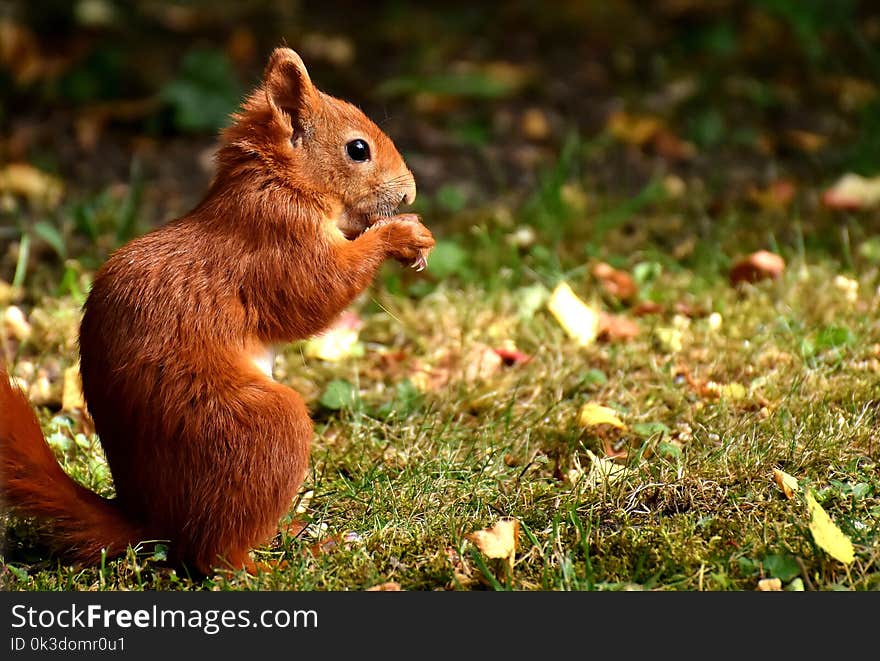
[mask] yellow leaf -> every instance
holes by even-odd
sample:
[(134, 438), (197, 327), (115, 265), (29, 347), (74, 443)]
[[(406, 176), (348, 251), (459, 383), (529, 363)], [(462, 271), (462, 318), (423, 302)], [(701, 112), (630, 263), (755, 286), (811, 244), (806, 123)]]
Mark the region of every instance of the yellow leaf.
[(568, 334), (578, 342), (579, 346), (588, 346), (594, 342), (598, 334), (600, 317), (599, 312), (585, 304), (581, 299), (576, 296), (567, 283), (562, 282), (555, 288), (548, 301), (548, 308)]
[(488, 559), (506, 559), (512, 571), (519, 528), (519, 520), (512, 518), (501, 518), (493, 527), (469, 533), (466, 538), (475, 544)]
[(773, 469), (774, 478), (777, 484), (783, 491), (786, 497), (790, 499), (793, 498), (794, 493), (800, 491), (797, 479), (783, 471), (777, 469)]
[(668, 327), (659, 327), (654, 329), (653, 335), (653, 339), (660, 349), (666, 352), (672, 353), (679, 352), (683, 349), (683, 333), (680, 329)]
[(31, 165), (23, 163), (13, 163), (0, 170), (0, 194), (7, 194), (26, 198), (33, 205), (51, 209), (57, 207), (63, 194), (63, 185), (60, 179), (39, 170)]
[(618, 480), (624, 475), (626, 468), (605, 457), (599, 457), (587, 449), (587, 455), (591, 462), (591, 468), (587, 478), (587, 482), (590, 486), (595, 487), (600, 485), (609, 484)]
[(307, 356), (331, 362), (338, 362), (350, 357), (358, 357), (363, 355), (364, 348), (358, 339), (362, 321), (353, 313), (348, 311), (343, 313), (335, 323), (323, 333), (308, 340), (305, 346), (304, 351)]
[(20, 341), (24, 341), (28, 339), (32, 332), (32, 328), (30, 324), (27, 320), (23, 311), (17, 306), (11, 305), (5, 309), (3, 316), (3, 324), (10, 335), (14, 338)]
[(746, 398), (748, 391), (743, 385), (736, 382), (732, 382), (727, 384), (721, 384), (711, 381), (706, 384), (706, 390), (716, 395), (721, 398), (733, 401), (741, 400)]
[(659, 118), (647, 115), (631, 115), (621, 111), (615, 111), (608, 117), (607, 130), (617, 139), (628, 144), (641, 145), (654, 137), (663, 127), (663, 122)]
[(854, 550), (850, 540), (837, 526), (816, 500), (811, 493), (806, 493), (806, 500), (811, 519), (809, 527), (816, 544), (834, 558), (846, 564), (853, 562), (854, 558)]
[(62, 397), (62, 410), (70, 412), (85, 409), (85, 403), (82, 392), (82, 385), (79, 367), (78, 365), (74, 365), (65, 369), (64, 374)]
[(626, 425), (621, 421), (614, 409), (599, 404), (594, 402), (587, 402), (581, 408), (578, 415), (578, 423), (583, 427), (589, 427), (603, 424), (607, 424), (619, 429), (626, 429)]

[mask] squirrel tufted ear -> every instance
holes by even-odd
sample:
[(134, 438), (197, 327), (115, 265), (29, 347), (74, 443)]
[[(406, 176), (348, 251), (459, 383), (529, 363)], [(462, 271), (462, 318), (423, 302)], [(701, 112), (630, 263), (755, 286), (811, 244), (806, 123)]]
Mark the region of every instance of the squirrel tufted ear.
[(300, 56), (290, 48), (276, 48), (270, 58), (264, 74), (264, 84), (269, 105), (275, 115), (280, 118), (286, 115), (294, 130), (303, 130), (307, 122), (307, 117), (317, 95), (306, 68)]

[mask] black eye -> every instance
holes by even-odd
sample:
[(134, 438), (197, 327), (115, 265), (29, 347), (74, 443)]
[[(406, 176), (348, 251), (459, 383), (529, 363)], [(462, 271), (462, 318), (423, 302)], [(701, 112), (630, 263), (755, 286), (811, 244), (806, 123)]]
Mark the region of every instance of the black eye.
[(346, 151), (348, 155), (353, 161), (360, 162), (368, 161), (370, 158), (370, 149), (368, 144), (362, 139), (356, 139), (346, 143)]

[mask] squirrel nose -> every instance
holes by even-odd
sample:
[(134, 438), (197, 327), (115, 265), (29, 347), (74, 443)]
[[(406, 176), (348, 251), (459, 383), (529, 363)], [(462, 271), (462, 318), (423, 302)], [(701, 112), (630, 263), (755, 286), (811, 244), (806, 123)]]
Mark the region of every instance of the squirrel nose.
[(416, 197), (416, 187), (414, 179), (411, 174), (406, 187), (403, 191), (400, 202), (401, 204), (410, 205), (415, 201)]

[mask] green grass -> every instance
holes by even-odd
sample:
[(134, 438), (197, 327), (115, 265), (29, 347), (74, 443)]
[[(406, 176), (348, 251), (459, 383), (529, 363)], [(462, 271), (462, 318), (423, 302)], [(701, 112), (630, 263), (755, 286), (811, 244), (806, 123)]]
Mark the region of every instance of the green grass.
[[(753, 590), (762, 578), (778, 576), (789, 588), (863, 590), (880, 589), (880, 446), (877, 405), (880, 383), (879, 267), (857, 251), (871, 236), (854, 221), (847, 254), (834, 247), (812, 250), (787, 219), (743, 206), (730, 217), (707, 228), (679, 220), (701, 212), (693, 200), (662, 200), (653, 193), (638, 203), (607, 200), (582, 213), (583, 225), (572, 224), (572, 208), (562, 209), (567, 225), (539, 230), (535, 246), (514, 248), (505, 240), (516, 228), (480, 211), (462, 212), (471, 229), (457, 233), (455, 217), (446, 226), (447, 253), (436, 265), (440, 280), (421, 279), (390, 264), (356, 307), (364, 319), (365, 355), (333, 364), (305, 357), (301, 346), (289, 346), (277, 364), (277, 378), (304, 393), (312, 408), (316, 431), (302, 515), (311, 525), (299, 538), (280, 536), (256, 556), (281, 568), (253, 577), (235, 573), (194, 581), (163, 564), (163, 549), (149, 545), (95, 568), (69, 567), (41, 546), (33, 524), (9, 518), (2, 581), (5, 589), (358, 590), (393, 580), (408, 590), (466, 589), (561, 590)], [(637, 319), (642, 333), (633, 340), (577, 347), (543, 306), (529, 314), (520, 301), (537, 284), (551, 289), (563, 275), (579, 296), (608, 310), (630, 315), (629, 308), (603, 297), (587, 266), (595, 256), (611, 261), (640, 277), (640, 297), (666, 303), (666, 313)], [(79, 300), (70, 294), (47, 296), (26, 281), (22, 305), (34, 326), (34, 336), (16, 350), (15, 369), (28, 381), (31, 371), (74, 364)], [(57, 405), (39, 408), (42, 422), (68, 472), (104, 495), (113, 491), (96, 439), (84, 433), (83, 422), (58, 411)], [(855, 546), (855, 561), (845, 566), (814, 544), (802, 493), (788, 500), (773, 480), (773, 468), (783, 469), (811, 491)], [(516, 563), (509, 575), (483, 556), (465, 537), (504, 516), (521, 521)], [(782, 278), (735, 290), (725, 272), (734, 257), (761, 247), (775, 248), (788, 259)], [(508, 340), (533, 358), (529, 363), (501, 368), (484, 379), (472, 379), (454, 359), (483, 344), (496, 348)], [(628, 450), (624, 472), (614, 481), (591, 483), (589, 454), (604, 455), (601, 433), (612, 446)], [(579, 428), (577, 410), (588, 400), (615, 407), (628, 428), (623, 432)], [(414, 361), (430, 366), (446, 365), (442, 387), (417, 390)], [(331, 381), (352, 383), (358, 395), (327, 408), (318, 403)], [(688, 384), (685, 371), (693, 381), (742, 385), (740, 397), (712, 397)], [(815, 210), (801, 215), (801, 227), (830, 227), (839, 222)], [(659, 340), (664, 328), (680, 332), (680, 351)], [(847, 300), (838, 274), (859, 283), (855, 297)], [(703, 311), (691, 317), (673, 314), (675, 301)], [(693, 250), (673, 258), (675, 245), (694, 236)], [(602, 224), (603, 242), (588, 242), (593, 221)], [(532, 202), (525, 209), (530, 217), (546, 218)], [(721, 326), (709, 324), (709, 312), (721, 314)], [(636, 222), (635, 236), (623, 223)]]

